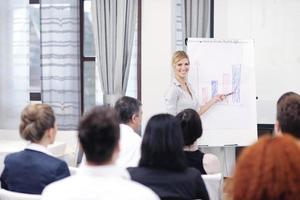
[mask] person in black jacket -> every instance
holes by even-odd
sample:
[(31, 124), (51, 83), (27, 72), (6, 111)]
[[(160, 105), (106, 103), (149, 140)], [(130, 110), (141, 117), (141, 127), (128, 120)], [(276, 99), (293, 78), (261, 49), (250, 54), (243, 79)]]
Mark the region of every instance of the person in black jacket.
[(132, 179), (152, 189), (156, 193), (158, 194), (161, 199), (200, 199), (204, 200), (209, 199), (207, 191), (200, 172), (196, 169), (187, 167), (183, 150), (183, 139), (180, 124), (175, 118), (175, 117), (169, 114), (159, 114), (150, 118), (146, 127), (142, 142), (141, 153), (141, 158), (138, 167), (128, 169)]
[(202, 135), (203, 131), (202, 127), (202, 123), (199, 114), (195, 110), (191, 109), (185, 109), (176, 115), (176, 117), (180, 122), (182, 130), (184, 141), (184, 152), (186, 156), (188, 166), (197, 168), (202, 174), (212, 174), (221, 172), (220, 162), (218, 158), (214, 155), (209, 153), (204, 153), (201, 151), (199, 149), (197, 141)]
[(47, 150), (47, 146), (53, 143), (55, 139), (57, 129), (55, 123), (55, 118), (53, 110), (49, 105), (43, 104), (35, 104), (33, 105), (28, 105), (23, 111), (21, 115), (21, 123), (19, 128), (21, 137), (26, 140), (30, 141), (29, 145), (22, 151), (7, 155), (4, 162), (5, 166), (1, 178), (1, 187), (4, 189), (16, 192), (32, 194), (41, 194), (45, 186), (53, 182), (69, 176), (71, 176), (67, 165), (65, 162), (54, 157)]

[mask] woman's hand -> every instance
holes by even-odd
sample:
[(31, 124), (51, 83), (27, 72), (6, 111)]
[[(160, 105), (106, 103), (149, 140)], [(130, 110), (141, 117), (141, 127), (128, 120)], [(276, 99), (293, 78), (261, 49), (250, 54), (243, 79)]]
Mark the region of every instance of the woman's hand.
[(218, 94), (215, 96), (207, 102), (207, 103), (200, 107), (199, 112), (198, 110), (199, 115), (202, 115), (204, 113), (211, 107), (215, 104), (222, 101), (226, 98), (226, 95), (224, 94)]
[(217, 103), (222, 101), (227, 97), (223, 94), (219, 94), (215, 96), (212, 98), (212, 99), (214, 103)]

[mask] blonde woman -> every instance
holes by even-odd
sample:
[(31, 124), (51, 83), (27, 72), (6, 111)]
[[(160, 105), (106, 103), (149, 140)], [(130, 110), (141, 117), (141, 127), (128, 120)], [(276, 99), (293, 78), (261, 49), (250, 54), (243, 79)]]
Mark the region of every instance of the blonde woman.
[(45, 186), (52, 182), (59, 180), (71, 175), (70, 174), (67, 164), (63, 161), (53, 157), (47, 149), (48, 145), (53, 143), (55, 139), (57, 129), (55, 123), (55, 118), (54, 113), (51, 107), (45, 104), (36, 104), (32, 105), (28, 105), (23, 111), (21, 115), (21, 122), (19, 128), (21, 137), (31, 143), (22, 151), (10, 154), (6, 157), (4, 162), (5, 166), (4, 170), (1, 176), (1, 187), (7, 190), (24, 193), (35, 194), (41, 194), (41, 193)]
[(194, 92), (188, 80), (188, 74), (190, 66), (189, 56), (183, 51), (177, 51), (173, 54), (172, 61), (172, 65), (174, 72), (175, 77), (169, 89), (166, 94), (165, 98), (166, 108), (168, 113), (175, 115), (183, 110), (188, 108), (193, 109), (198, 112), (199, 115), (201, 115), (207, 111), (216, 103), (221, 101), (225, 99), (225, 95), (219, 94), (215, 96), (204, 105), (200, 105), (199, 101), (196, 97)]

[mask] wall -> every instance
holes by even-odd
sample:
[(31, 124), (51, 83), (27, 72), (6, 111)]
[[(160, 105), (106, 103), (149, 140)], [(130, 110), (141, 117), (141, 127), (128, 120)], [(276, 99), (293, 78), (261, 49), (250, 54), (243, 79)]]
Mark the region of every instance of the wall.
[(171, 58), (175, 43), (174, 23), (173, 24), (174, 14), (175, 1), (169, 0), (143, 0), (142, 3), (142, 78), (141, 76), (142, 84), (142, 92), (143, 114), (143, 128), (149, 118), (153, 115), (164, 111), (164, 94), (170, 84), (171, 78)]
[[(300, 1), (296, 0), (288, 0), (290, 1), (279, 0), (275, 1), (271, 0), (215, 0), (215, 9), (214, 32), (215, 38), (229, 38), (244, 39), (253, 38), (255, 42), (256, 88), (258, 98), (257, 103), (257, 113), (258, 123), (270, 124), (274, 123), (275, 117), (275, 106), (278, 98), (283, 92), (290, 91), (300, 92), (300, 80), (298, 77), (300, 70), (300, 42), (295, 42), (300, 32), (300, 22)], [(170, 61), (172, 53), (175, 49), (174, 45), (175, 31), (173, 20), (175, 17), (175, 1), (169, 0), (142, 0), (142, 7), (142, 98), (144, 113), (143, 125), (149, 117), (156, 113), (164, 111), (164, 93), (169, 85), (171, 78), (171, 66)]]
[(215, 0), (215, 17), (214, 26), (216, 38), (233, 38), (242, 39), (253, 38), (255, 42), (256, 83), (256, 89), (258, 98), (257, 103), (257, 111), (258, 123), (265, 124), (274, 124), (276, 109), (276, 102), (280, 95), (288, 91), (300, 92), (300, 81), (299, 77), (300, 67), (300, 43), (296, 40), (300, 33), (300, 28), (298, 25), (300, 22), (300, 1), (296, 0), (291, 0), (287, 1), (281, 0), (242, 0)]

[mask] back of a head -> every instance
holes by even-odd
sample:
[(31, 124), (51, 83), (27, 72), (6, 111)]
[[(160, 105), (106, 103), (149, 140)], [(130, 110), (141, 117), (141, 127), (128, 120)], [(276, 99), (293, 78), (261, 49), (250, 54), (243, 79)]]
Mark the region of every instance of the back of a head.
[(136, 114), (138, 114), (141, 106), (142, 105), (140, 101), (134, 98), (126, 96), (124, 96), (117, 100), (114, 107), (119, 116), (120, 122), (126, 124), (131, 120), (133, 115)]
[(80, 143), (85, 153), (87, 161), (96, 164), (102, 164), (107, 162), (111, 160), (112, 156), (117, 145), (118, 145), (120, 134), (118, 119), (116, 112), (111, 108), (103, 106), (96, 106), (82, 117), (79, 124), (78, 131), (78, 135)]
[(53, 110), (49, 105), (45, 104), (33, 104), (25, 107), (21, 114), (21, 122), (19, 128), (20, 133), (21, 137), (27, 140), (32, 142), (37, 143), (42, 139), (47, 129), (54, 128), (55, 124), (55, 118)]
[(277, 107), (284, 101), (288, 98), (291, 97), (295, 96), (299, 96), (300, 95), (294, 92), (290, 91), (288, 92), (287, 92), (281, 95), (277, 101)]
[(140, 161), (139, 166), (151, 167), (154, 168), (174, 170), (182, 170), (186, 168), (185, 159), (183, 151), (183, 139), (181, 129), (179, 123), (175, 118), (175, 117), (169, 114), (159, 114), (151, 117), (148, 122), (146, 126), (145, 131), (142, 142), (141, 153), (141, 157)]
[(279, 124), (281, 132), (290, 134), (299, 139), (300, 139), (300, 97), (299, 95), (295, 93), (290, 92), (285, 94), (280, 97), (277, 103), (277, 120)]
[(260, 138), (258, 142), (244, 150), (240, 156), (237, 163), (233, 180), (232, 191), (232, 196), (234, 200), (287, 200), (298, 199), (300, 196), (300, 183), (299, 185), (300, 177), (300, 148), (293, 136), (285, 135), (277, 137), (265, 136)]
[(201, 120), (199, 115), (195, 110), (191, 109), (186, 109), (176, 115), (176, 118), (180, 123), (184, 139), (184, 143), (188, 146), (193, 144), (198, 138), (202, 136), (202, 125)]

